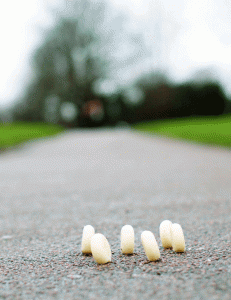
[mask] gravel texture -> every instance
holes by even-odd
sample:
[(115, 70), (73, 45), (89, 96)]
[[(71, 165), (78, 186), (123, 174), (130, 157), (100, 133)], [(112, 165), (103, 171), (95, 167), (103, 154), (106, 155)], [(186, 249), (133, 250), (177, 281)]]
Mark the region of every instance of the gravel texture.
[[(1, 245), (0, 260), (0, 299), (177, 299), (230, 299), (231, 281), (231, 245), (230, 241), (231, 199), (231, 151), (222, 149), (173, 141), (167, 139), (145, 136), (123, 129), (114, 130), (70, 131), (53, 139), (42, 140), (28, 144), (18, 150), (4, 153), (0, 156), (0, 241)], [(92, 257), (80, 254), (82, 228), (89, 223), (100, 233), (104, 234), (110, 243), (112, 251), (112, 263), (97, 266)], [(181, 224), (185, 235), (186, 253), (178, 254), (162, 248), (159, 236), (159, 223), (166, 219)], [(143, 230), (153, 231), (160, 248), (161, 258), (158, 262), (148, 262), (141, 244), (140, 235)], [(120, 231), (124, 224), (131, 224), (135, 231), (135, 254), (128, 256), (122, 255), (120, 249)]]

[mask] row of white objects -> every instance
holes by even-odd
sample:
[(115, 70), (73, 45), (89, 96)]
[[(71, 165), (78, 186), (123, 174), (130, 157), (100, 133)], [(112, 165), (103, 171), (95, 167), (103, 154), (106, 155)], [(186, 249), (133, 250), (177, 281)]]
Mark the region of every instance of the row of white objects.
[[(107, 239), (103, 234), (97, 233), (95, 235), (95, 229), (90, 225), (86, 225), (88, 226), (84, 226), (83, 231), (81, 249), (82, 253), (87, 254), (92, 254), (94, 259), (99, 264), (103, 264), (111, 262), (111, 249)], [(163, 248), (172, 248), (176, 252), (185, 252), (185, 243), (183, 231), (180, 225), (176, 223), (172, 224), (172, 221), (166, 220), (160, 224), (159, 231), (160, 236)], [(160, 257), (160, 253), (159, 248), (154, 235), (151, 231), (143, 231), (141, 235), (141, 241), (145, 251), (147, 258), (151, 261), (157, 261)], [(121, 250), (123, 254), (133, 254), (134, 250), (135, 243), (134, 230), (131, 225), (124, 225), (121, 230)]]

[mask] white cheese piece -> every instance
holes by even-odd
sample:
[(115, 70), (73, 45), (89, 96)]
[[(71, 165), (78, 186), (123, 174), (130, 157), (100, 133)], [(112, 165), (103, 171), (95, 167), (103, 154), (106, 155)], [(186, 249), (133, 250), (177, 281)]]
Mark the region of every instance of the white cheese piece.
[(82, 240), (81, 249), (82, 253), (87, 254), (91, 254), (91, 239), (95, 233), (95, 229), (90, 225), (85, 225), (83, 229)]
[(91, 249), (93, 257), (98, 264), (104, 264), (108, 262), (111, 262), (111, 251), (110, 246), (106, 238), (103, 234), (98, 233), (94, 235), (91, 240)]
[(185, 241), (183, 231), (180, 225), (176, 223), (175, 223), (173, 224), (172, 225), (172, 242), (173, 250), (176, 252), (184, 252), (185, 250)]
[(147, 258), (151, 261), (155, 261), (159, 259), (160, 257), (160, 253), (159, 248), (154, 235), (151, 231), (143, 231), (141, 235), (141, 238), (142, 244), (144, 248)]
[(164, 220), (166, 221), (161, 222), (159, 229), (160, 239), (161, 237), (162, 246), (165, 248), (171, 248), (172, 246), (172, 234), (171, 232), (172, 222), (168, 220)]
[(121, 232), (121, 250), (123, 254), (133, 254), (134, 250), (134, 230), (132, 226), (130, 225), (126, 225), (122, 227)]

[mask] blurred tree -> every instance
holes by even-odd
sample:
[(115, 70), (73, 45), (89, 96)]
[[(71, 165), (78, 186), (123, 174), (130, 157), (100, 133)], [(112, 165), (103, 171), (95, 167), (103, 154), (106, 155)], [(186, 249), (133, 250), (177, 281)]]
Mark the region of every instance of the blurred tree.
[[(38, 120), (43, 120), (48, 115), (47, 108), (53, 113), (59, 114), (61, 106), (63, 102), (73, 102), (76, 106), (79, 112), (86, 102), (97, 96), (94, 89), (94, 84), (97, 80), (109, 78), (117, 71), (115, 67), (120, 68), (118, 61), (118, 53), (122, 54), (123, 58), (125, 62), (135, 55), (135, 58), (144, 55), (145, 51), (142, 53), (142, 36), (136, 34), (132, 34), (125, 29), (126, 18), (123, 14), (110, 10), (110, 7), (102, 0), (98, 1), (88, 0), (74, 0), (70, 1), (61, 1), (63, 9), (51, 6), (47, 8), (54, 20), (54, 24), (52, 28), (44, 31), (44, 41), (36, 50), (32, 59), (32, 64), (34, 72), (34, 77), (28, 88), (24, 101), (24, 114), (31, 119)], [(54, 117), (50, 116), (52, 120), (58, 121), (61, 116)], [(121, 47), (133, 49), (125, 53)], [(51, 108), (50, 101), (52, 101), (55, 108)], [(53, 101), (55, 97), (60, 100)]]
[(189, 82), (182, 84), (174, 86), (174, 103), (172, 116), (175, 117), (179, 117), (190, 116), (194, 114), (197, 114), (198, 108), (196, 105), (198, 95), (196, 92), (195, 86), (190, 82), (188, 83)]
[(133, 120), (133, 122), (149, 120), (157, 119), (162, 118), (166, 118), (171, 116), (171, 113), (174, 102), (174, 97), (173, 90), (169, 82), (167, 77), (164, 72), (157, 71), (154, 72), (152, 71), (145, 74), (137, 80), (136, 84), (143, 92), (143, 101), (137, 106)]
[(213, 82), (209, 82), (200, 86), (196, 87), (196, 90), (197, 96), (195, 100), (195, 108), (197, 109), (195, 113), (201, 115), (219, 115), (223, 113), (225, 108), (226, 101), (226, 97), (222, 88), (218, 83)]
[(225, 104), (225, 108), (224, 113), (227, 114), (231, 114), (231, 99), (227, 99)]
[(221, 115), (224, 111), (228, 112), (229, 107), (229, 103), (220, 84), (216, 81), (209, 79), (207, 81), (207, 77), (200, 81), (196, 80), (178, 85), (170, 84), (167, 77), (164, 73), (156, 72), (151, 72), (142, 76), (136, 83), (143, 91), (146, 99), (137, 107), (133, 116), (132, 122), (134, 122), (164, 118), (169, 118), (182, 117), (196, 115)]
[(98, 52), (92, 50), (97, 43), (98, 37), (90, 32), (86, 32), (83, 28), (79, 28), (78, 20), (62, 18), (56, 27), (51, 31), (43, 45), (38, 48), (34, 56), (33, 63), (37, 79), (37, 84), (42, 81), (44, 90), (37, 99), (41, 111), (45, 109), (44, 102), (47, 96), (54, 94), (59, 96), (62, 102), (66, 101), (75, 103), (77, 106), (81, 105), (81, 102), (91, 98), (93, 93), (92, 88), (93, 82), (102, 76), (105, 71), (105, 62), (102, 57), (98, 57)]

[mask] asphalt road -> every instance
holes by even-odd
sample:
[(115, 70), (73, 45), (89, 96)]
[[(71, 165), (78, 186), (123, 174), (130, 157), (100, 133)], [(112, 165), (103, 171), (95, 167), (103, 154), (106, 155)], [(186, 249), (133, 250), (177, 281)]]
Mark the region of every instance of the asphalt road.
[[(126, 129), (83, 131), (70, 131), (53, 139), (42, 140), (30, 143), (19, 149), (0, 154), (0, 283), (0, 299), (167, 299), (231, 299), (231, 245), (230, 241), (231, 201), (231, 150), (191, 144), (137, 134)], [(113, 252), (112, 263), (98, 266), (91, 256), (83, 256), (80, 251), (82, 228), (88, 224), (94, 226), (97, 232), (102, 233), (107, 237)], [(178, 255), (171, 250), (164, 250), (161, 245), (158, 230), (160, 222), (166, 219), (180, 223), (184, 231), (186, 243), (186, 252)], [(148, 263), (140, 239), (142, 230), (151, 230), (155, 235), (160, 248), (161, 261)], [(125, 223), (134, 226), (136, 242), (135, 254), (131, 256), (120, 255), (120, 230)]]

